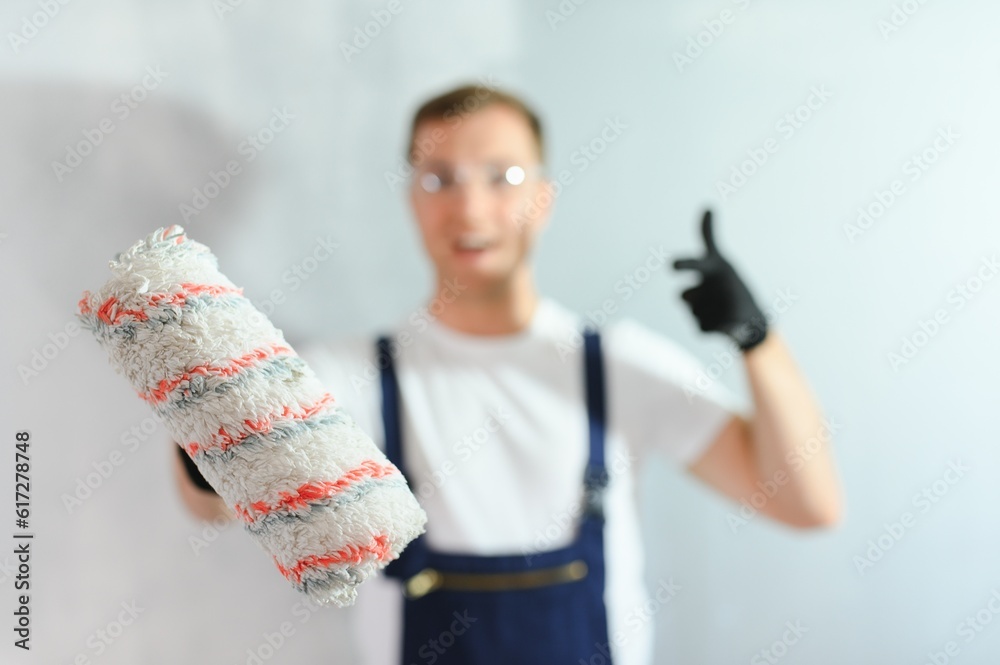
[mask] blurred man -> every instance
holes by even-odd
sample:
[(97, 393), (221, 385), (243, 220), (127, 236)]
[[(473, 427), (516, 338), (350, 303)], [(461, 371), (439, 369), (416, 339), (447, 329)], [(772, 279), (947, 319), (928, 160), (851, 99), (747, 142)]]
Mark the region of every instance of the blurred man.
[[(829, 526), (840, 520), (840, 493), (820, 410), (785, 346), (716, 245), (710, 213), (702, 221), (705, 255), (674, 262), (674, 268), (699, 272), (702, 281), (682, 294), (703, 330), (727, 333), (741, 352), (754, 403), (753, 414), (740, 414), (731, 395), (714, 381), (705, 386), (698, 362), (671, 341), (628, 318), (596, 328), (536, 289), (530, 258), (538, 238), (548, 221), (558, 185), (545, 174), (542, 126), (536, 114), (518, 98), (489, 87), (465, 86), (427, 101), (414, 116), (409, 147), (409, 201), (436, 278), (425, 307), (406, 315), (382, 337), (323, 341), (299, 350), (337, 398), (404, 473), (428, 515), (427, 532), (361, 590), (356, 611), (359, 658), (365, 663), (511, 663), (647, 665), (652, 662), (651, 630), (635, 626), (635, 612), (650, 599), (643, 579), (643, 549), (634, 492), (639, 465), (650, 454), (665, 454), (715, 490), (736, 501), (764, 495), (752, 505), (770, 518), (795, 527)], [(200, 476), (181, 450), (177, 468), (188, 507), (203, 519), (228, 514), (217, 495), (190, 487)], [(660, 601), (673, 590), (654, 589)], [(658, 254), (649, 263), (664, 265)]]

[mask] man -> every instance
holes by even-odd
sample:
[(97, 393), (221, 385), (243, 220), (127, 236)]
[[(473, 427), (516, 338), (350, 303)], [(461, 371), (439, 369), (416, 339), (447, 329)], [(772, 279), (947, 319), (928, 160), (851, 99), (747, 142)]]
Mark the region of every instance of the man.
[[(758, 510), (776, 521), (797, 527), (829, 526), (840, 520), (840, 494), (819, 408), (779, 335), (767, 323), (741, 280), (716, 247), (709, 213), (702, 222), (706, 256), (676, 262), (673, 267), (701, 272), (701, 284), (683, 293), (703, 329), (726, 332), (739, 344), (753, 397), (753, 414), (740, 414), (722, 386), (694, 387), (700, 366), (682, 349), (630, 319), (582, 335), (582, 319), (536, 291), (529, 258), (555, 200), (553, 182), (545, 177), (542, 123), (520, 99), (496, 90), (467, 85), (424, 103), (413, 120), (409, 153), (412, 172), (409, 197), (426, 253), (436, 269), (434, 290), (425, 307), (403, 318), (378, 346), (368, 337), (318, 343), (299, 351), (344, 406), (403, 471), (428, 515), (427, 532), (358, 595), (359, 647), (366, 663), (583, 663), (649, 664), (653, 650), (649, 634), (625, 623), (627, 614), (647, 601), (634, 483), (640, 461), (652, 451), (667, 455), (713, 489), (737, 501), (759, 492), (758, 482), (779, 487)], [(179, 456), (177, 469), (187, 504), (200, 518), (228, 514), (219, 497), (192, 488)], [(801, 452), (807, 440), (819, 444)]]

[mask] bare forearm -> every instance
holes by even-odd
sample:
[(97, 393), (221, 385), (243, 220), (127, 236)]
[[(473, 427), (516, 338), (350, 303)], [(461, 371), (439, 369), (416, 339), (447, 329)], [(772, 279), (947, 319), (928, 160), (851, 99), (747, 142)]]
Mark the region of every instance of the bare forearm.
[(743, 355), (755, 406), (750, 428), (754, 456), (760, 480), (773, 483), (778, 490), (769, 500), (788, 522), (804, 526), (829, 525), (839, 520), (841, 506), (839, 482), (829, 443), (833, 428), (824, 419), (820, 408), (784, 342), (775, 330), (771, 330), (763, 342)]

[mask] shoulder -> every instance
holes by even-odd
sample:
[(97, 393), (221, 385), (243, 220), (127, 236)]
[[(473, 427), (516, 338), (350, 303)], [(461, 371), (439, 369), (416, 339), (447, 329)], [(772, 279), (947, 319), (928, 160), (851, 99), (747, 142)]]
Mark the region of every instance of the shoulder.
[[(698, 394), (733, 410), (739, 409), (740, 401), (736, 396), (720, 379), (723, 371), (716, 371), (707, 366), (691, 351), (669, 337), (632, 318), (625, 318), (608, 325), (601, 329), (602, 349), (611, 378), (623, 383), (643, 385), (657, 384), (670, 386), (686, 395), (689, 403), (691, 394)], [(740, 361), (739, 355), (728, 349), (715, 354), (721, 369), (727, 371), (732, 370)]]
[(610, 357), (621, 362), (649, 366), (656, 369), (683, 372), (699, 368), (700, 364), (694, 354), (664, 334), (655, 331), (646, 325), (632, 318), (625, 318), (601, 328), (602, 347)]
[(694, 355), (666, 336), (655, 331), (631, 317), (617, 319), (609, 323), (598, 321), (591, 315), (581, 315), (556, 301), (546, 298), (541, 302), (540, 331), (554, 342), (565, 342), (570, 339), (576, 339), (574, 346), (580, 346), (580, 333), (586, 329), (597, 330), (600, 336), (602, 354), (606, 363), (648, 369), (653, 373), (685, 375), (698, 370), (700, 366)]
[(374, 335), (355, 334), (346, 336), (308, 339), (297, 343), (295, 347), (296, 352), (311, 366), (318, 372), (323, 368), (334, 368), (341, 370), (354, 366), (363, 366), (374, 358), (376, 339)]
[(664, 335), (655, 331), (631, 317), (617, 319), (610, 323), (595, 321), (591, 315), (583, 316), (554, 300), (547, 298), (542, 301), (540, 310), (544, 323), (542, 327), (545, 333), (560, 340), (572, 335), (576, 335), (585, 329), (597, 329), (600, 335), (602, 352), (615, 361), (644, 364), (653, 361), (672, 366), (697, 366), (698, 362), (691, 353)]

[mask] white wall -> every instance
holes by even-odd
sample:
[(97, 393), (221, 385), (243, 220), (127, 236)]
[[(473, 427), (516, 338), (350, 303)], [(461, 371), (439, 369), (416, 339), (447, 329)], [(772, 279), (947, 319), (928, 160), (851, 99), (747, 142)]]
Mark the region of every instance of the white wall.
[[(225, 272), (260, 303), (277, 287), (288, 300), (270, 313), (291, 340), (375, 330), (421, 304), (430, 275), (401, 193), (388, 188), (383, 174), (399, 167), (410, 113), (424, 97), (460, 81), (484, 78), (528, 97), (545, 115), (552, 169), (574, 173), (536, 255), (542, 291), (580, 311), (594, 310), (654, 244), (681, 256), (700, 249), (696, 223), (702, 205), (714, 205), (720, 242), (764, 304), (783, 290), (799, 298), (777, 322), (837, 430), (835, 449), (847, 498), (846, 522), (831, 532), (797, 533), (757, 518), (734, 532), (726, 518), (736, 508), (665, 464), (648, 467), (643, 498), (651, 586), (672, 577), (682, 591), (650, 617), (658, 637), (658, 663), (744, 663), (782, 637), (787, 621), (808, 628), (782, 663), (923, 662), (954, 640), (962, 664), (998, 662), (1000, 629), (988, 602), (1000, 589), (996, 425), (1000, 280), (987, 281), (968, 302), (953, 292), (1000, 250), (996, 192), (1000, 63), (995, 2), (901, 3), (914, 12), (896, 31), (882, 35), (894, 2), (587, 2), (556, 24), (557, 3), (409, 2), (350, 63), (338, 46), (388, 3), (244, 3), (220, 17), (210, 1), (67, 3), (25, 44), (10, 40), (39, 9), (38, 2), (7, 2), (0, 14), (0, 277), (3, 281), (3, 469), (0, 496), (13, 497), (11, 438), (22, 427), (33, 433), (33, 654), (14, 653), (8, 629), (0, 662), (71, 662), (80, 653), (99, 663), (240, 663), (286, 620), (296, 632), (268, 662), (351, 662), (343, 612), (296, 613), (297, 597), (238, 529), (227, 529), (197, 554), (188, 540), (204, 527), (184, 514), (167, 469), (174, 451), (92, 340), (77, 334), (33, 377), (18, 372), (70, 322), (81, 291), (104, 283), (107, 259), (156, 227), (178, 222), (218, 254)], [(719, 337), (702, 337), (677, 294), (689, 280), (666, 272), (621, 305), (619, 316), (632, 316), (686, 345), (709, 365), (727, 347)], [(276, 107), (296, 117), (201, 214), (185, 222), (177, 209), (237, 152), (241, 140), (265, 125)], [(342, 244), (339, 252), (296, 290), (281, 277), (323, 234)], [(83, 163), (59, 182), (50, 164), (107, 117), (116, 127)], [(949, 317), (912, 360), (894, 369), (888, 356), (940, 309)], [(609, 117), (628, 124), (618, 141), (583, 171), (572, 153), (596, 137)], [(68, 510), (62, 498), (116, 450), (124, 460), (81, 505)], [(717, 185), (770, 137), (778, 148), (736, 192), (723, 196)], [(898, 178), (900, 196), (872, 226), (851, 241), (844, 228)], [(99, 656), (89, 640), (132, 600), (145, 611)], [(166, 76), (125, 119), (111, 101), (141, 83), (149, 66)], [(679, 68), (674, 57), (726, 9), (731, 20), (691, 62)], [(918, 179), (907, 163), (949, 127), (957, 138)], [(777, 124), (821, 87), (830, 95), (792, 135)], [(0, 558), (0, 592), (6, 607), (14, 605), (12, 546)], [(894, 544), (863, 573), (856, 562), (880, 536)], [(733, 366), (719, 379), (749, 400), (744, 374)], [(986, 624), (969, 643), (961, 623), (978, 612)], [(915, 519), (898, 540), (884, 534), (909, 511)], [(944, 483), (951, 461), (969, 468), (955, 485)], [(914, 504), (913, 497), (938, 482), (934, 504)]]

